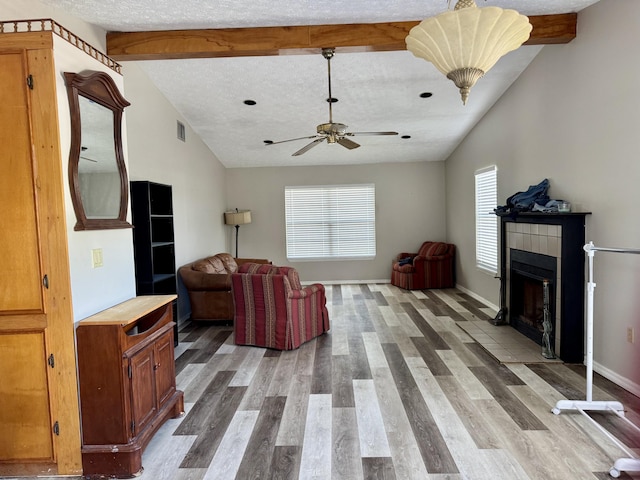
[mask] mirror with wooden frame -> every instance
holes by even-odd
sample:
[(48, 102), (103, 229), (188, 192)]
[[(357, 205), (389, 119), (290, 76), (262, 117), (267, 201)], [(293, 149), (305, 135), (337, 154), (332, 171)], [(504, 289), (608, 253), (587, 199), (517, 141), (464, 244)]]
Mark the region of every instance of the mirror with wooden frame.
[(128, 201), (128, 181), (122, 146), (122, 117), (124, 108), (130, 104), (120, 93), (114, 81), (108, 74), (101, 72), (76, 73), (64, 72), (68, 93), (71, 118), (71, 144), (69, 160), (69, 179), (72, 201), (77, 221), (74, 230), (89, 230), (127, 228), (133, 227), (126, 220)]

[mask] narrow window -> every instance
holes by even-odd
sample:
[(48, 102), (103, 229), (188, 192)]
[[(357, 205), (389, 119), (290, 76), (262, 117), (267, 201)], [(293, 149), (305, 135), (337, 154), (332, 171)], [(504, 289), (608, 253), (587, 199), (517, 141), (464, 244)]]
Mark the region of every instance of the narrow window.
[(370, 259), (375, 257), (376, 252), (375, 229), (375, 186), (371, 184), (358, 185), (311, 186), (295, 187), (285, 187), (286, 246), (288, 260), (319, 260)]
[(476, 264), (479, 268), (495, 274), (498, 269), (498, 217), (494, 214), (494, 209), (497, 205), (497, 170), (496, 166), (492, 166), (476, 171), (475, 176), (476, 230)]

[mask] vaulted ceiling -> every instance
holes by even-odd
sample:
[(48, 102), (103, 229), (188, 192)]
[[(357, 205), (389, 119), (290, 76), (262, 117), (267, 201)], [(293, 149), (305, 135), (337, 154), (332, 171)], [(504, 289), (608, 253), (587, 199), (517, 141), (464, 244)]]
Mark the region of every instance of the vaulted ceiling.
[[(443, 161), (543, 48), (559, 48), (549, 44), (569, 43), (576, 33), (576, 13), (599, 0), (493, 0), (477, 2), (479, 7), (492, 5), (516, 9), (529, 16), (534, 28), (528, 44), (502, 58), (473, 88), (467, 105), (463, 105), (456, 87), (430, 64), (405, 50), (404, 39), (409, 29), (422, 19), (447, 10), (447, 0), (355, 0), (348, 2), (310, 2), (297, 0), (244, 2), (229, 0), (213, 2), (153, 0), (43, 0), (47, 3), (108, 30), (107, 53), (123, 64), (136, 62), (226, 167), (363, 164), (367, 163)], [(331, 62), (332, 97), (339, 99), (332, 106), (333, 122), (345, 123), (351, 132), (396, 131), (398, 136), (367, 136), (349, 137), (362, 146), (352, 150), (324, 142), (300, 156), (291, 155), (311, 140), (305, 139), (268, 146), (265, 142), (316, 135), (316, 126), (329, 121), (327, 62), (320, 53), (323, 47), (336, 47), (336, 53)]]

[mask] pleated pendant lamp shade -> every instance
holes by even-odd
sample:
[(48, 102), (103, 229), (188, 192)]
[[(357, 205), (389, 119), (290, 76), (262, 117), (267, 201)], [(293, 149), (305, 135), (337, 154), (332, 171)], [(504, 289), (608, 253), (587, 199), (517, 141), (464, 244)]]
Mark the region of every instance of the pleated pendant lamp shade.
[(424, 20), (418, 25), (412, 28), (406, 39), (407, 49), (417, 57), (422, 58), (432, 63), (444, 74), (455, 83), (460, 90), (463, 103), (466, 104), (470, 89), (503, 55), (518, 48), (529, 38), (532, 27), (527, 17), (514, 10), (507, 10), (496, 7), (477, 8), (474, 0), (459, 0), (454, 9)]

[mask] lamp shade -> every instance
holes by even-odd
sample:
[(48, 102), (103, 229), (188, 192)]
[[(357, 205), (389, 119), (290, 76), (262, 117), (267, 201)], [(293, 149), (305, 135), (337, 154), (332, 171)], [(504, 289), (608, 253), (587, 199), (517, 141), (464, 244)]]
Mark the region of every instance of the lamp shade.
[(406, 39), (407, 49), (417, 57), (422, 58), (434, 64), (437, 69), (453, 81), (459, 87), (464, 104), (468, 97), (470, 88), (505, 54), (520, 47), (529, 38), (532, 27), (527, 17), (514, 10), (507, 10), (496, 7), (478, 8), (473, 0), (460, 0), (453, 11), (448, 11), (425, 20), (411, 29)]
[(245, 210), (243, 211), (229, 211), (224, 213), (225, 219), (225, 225), (242, 225), (251, 223), (251, 210)]

